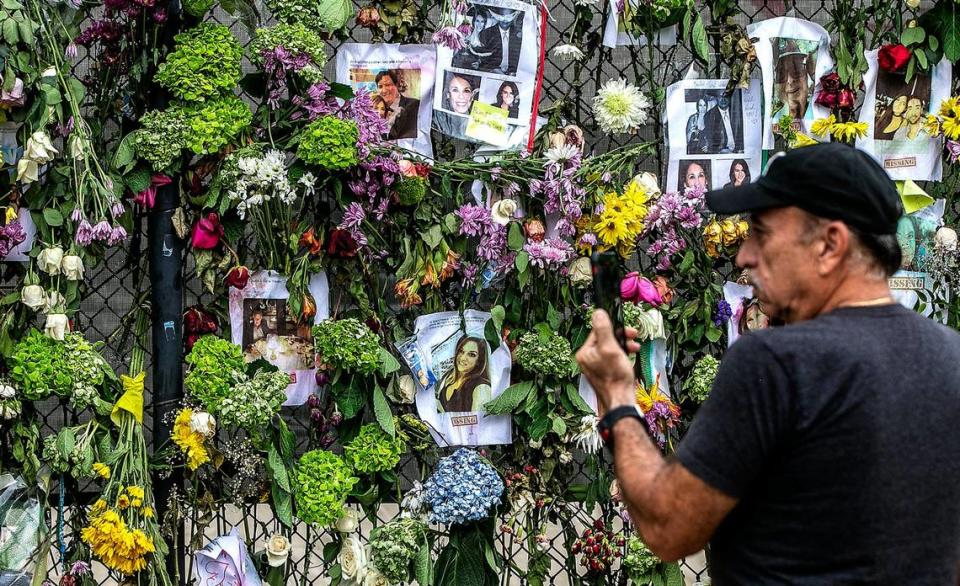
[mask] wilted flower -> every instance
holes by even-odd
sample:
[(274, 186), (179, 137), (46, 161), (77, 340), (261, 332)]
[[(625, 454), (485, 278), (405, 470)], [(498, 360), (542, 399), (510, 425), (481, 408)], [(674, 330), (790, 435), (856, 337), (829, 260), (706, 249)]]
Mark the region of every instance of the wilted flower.
[(68, 327), (68, 319), (66, 315), (61, 313), (52, 313), (47, 315), (45, 326), (45, 334), (51, 338), (59, 341), (63, 341)]
[(226, 284), (231, 287), (241, 290), (245, 288), (249, 280), (250, 272), (248, 268), (244, 266), (236, 266), (231, 268), (225, 279)]
[(352, 509), (345, 508), (341, 516), (337, 521), (335, 525), (338, 532), (343, 533), (353, 533), (359, 526), (359, 520), (357, 512)]
[(290, 541), (283, 535), (279, 533), (273, 533), (270, 537), (267, 543), (266, 549), (268, 565), (271, 567), (281, 567), (285, 565), (288, 559), (291, 547)]
[(553, 55), (562, 59), (569, 60), (580, 61), (586, 56), (581, 49), (571, 44), (562, 44), (553, 48)]
[(191, 240), (193, 248), (200, 249), (211, 249), (216, 248), (219, 244), (220, 239), (224, 234), (224, 229), (220, 222), (218, 214), (214, 212), (210, 212), (200, 218), (193, 227)]
[(68, 255), (64, 255), (62, 259), (60, 269), (63, 275), (69, 280), (82, 280), (84, 275), (84, 266), (82, 258), (76, 255), (70, 254)]
[(499, 224), (504, 225), (508, 224), (516, 212), (518, 208), (517, 202), (512, 199), (503, 199), (493, 204), (491, 211), (491, 217), (493, 221)]
[(569, 271), (569, 277), (573, 285), (589, 285), (592, 281), (592, 268), (590, 258), (584, 256), (578, 258), (571, 263)]
[(62, 248), (58, 246), (54, 246), (46, 248), (40, 252), (37, 258), (37, 265), (40, 270), (52, 276), (59, 275), (61, 271), (61, 264), (64, 256), (64, 252)]
[(216, 419), (209, 413), (201, 411), (194, 411), (190, 418), (190, 427), (191, 431), (198, 433), (207, 437), (212, 437), (216, 432)]
[(42, 308), (46, 305), (46, 295), (42, 286), (35, 284), (24, 286), (21, 292), (21, 302), (34, 311), (36, 311)]

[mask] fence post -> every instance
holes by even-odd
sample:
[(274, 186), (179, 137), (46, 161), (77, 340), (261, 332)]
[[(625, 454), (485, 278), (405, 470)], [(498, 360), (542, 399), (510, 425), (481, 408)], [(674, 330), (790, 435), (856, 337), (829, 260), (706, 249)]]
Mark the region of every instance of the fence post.
[[(173, 422), (171, 412), (175, 411), (183, 395), (182, 356), (183, 268), (183, 241), (174, 231), (173, 214), (179, 203), (179, 194), (176, 185), (167, 185), (158, 190), (154, 207), (148, 215), (149, 273), (151, 285), (153, 445), (156, 449), (171, 437)], [(176, 473), (166, 478), (155, 479), (154, 490), (159, 519), (165, 514), (172, 487), (180, 483), (180, 474)], [(174, 568), (183, 566), (183, 527), (177, 526), (176, 547), (172, 548), (167, 558), (170, 575), (174, 577)]]

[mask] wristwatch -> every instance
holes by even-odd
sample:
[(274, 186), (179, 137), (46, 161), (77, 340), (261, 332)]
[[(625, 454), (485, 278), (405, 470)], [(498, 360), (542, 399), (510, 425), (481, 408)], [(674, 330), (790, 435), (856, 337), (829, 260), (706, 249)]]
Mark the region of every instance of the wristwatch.
[(632, 417), (638, 419), (641, 423), (645, 423), (645, 419), (639, 407), (635, 405), (622, 405), (607, 412), (598, 423), (598, 431), (602, 440), (612, 451), (614, 442), (613, 429), (618, 421), (626, 417)]

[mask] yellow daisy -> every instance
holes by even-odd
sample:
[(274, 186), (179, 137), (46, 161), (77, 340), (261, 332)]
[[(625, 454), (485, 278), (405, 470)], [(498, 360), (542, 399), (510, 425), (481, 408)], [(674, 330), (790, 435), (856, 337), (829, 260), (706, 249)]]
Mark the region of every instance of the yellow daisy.
[(831, 114), (827, 118), (823, 118), (815, 120), (812, 125), (811, 128), (812, 133), (821, 137), (825, 136), (831, 129), (831, 128), (836, 122), (835, 116)]
[(597, 236), (602, 242), (608, 246), (614, 246), (628, 234), (626, 223), (623, 218), (617, 215), (605, 212), (598, 220), (594, 227)]

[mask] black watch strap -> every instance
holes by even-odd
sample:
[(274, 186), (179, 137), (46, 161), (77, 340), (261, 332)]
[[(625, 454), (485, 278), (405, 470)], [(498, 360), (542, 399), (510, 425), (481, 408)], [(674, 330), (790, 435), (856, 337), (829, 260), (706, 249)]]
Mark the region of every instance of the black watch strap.
[(606, 445), (612, 450), (614, 441), (613, 432), (613, 428), (618, 421), (626, 417), (633, 417), (645, 423), (645, 419), (641, 411), (636, 405), (623, 405), (608, 411), (598, 423), (598, 430), (601, 438)]

